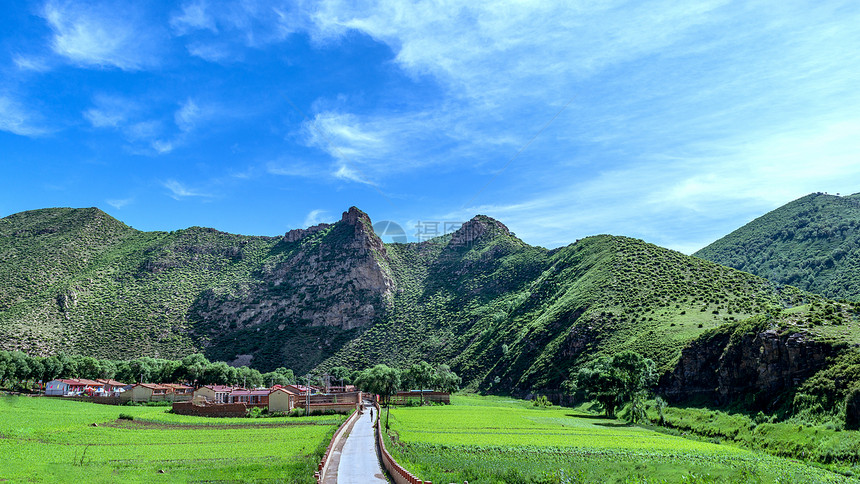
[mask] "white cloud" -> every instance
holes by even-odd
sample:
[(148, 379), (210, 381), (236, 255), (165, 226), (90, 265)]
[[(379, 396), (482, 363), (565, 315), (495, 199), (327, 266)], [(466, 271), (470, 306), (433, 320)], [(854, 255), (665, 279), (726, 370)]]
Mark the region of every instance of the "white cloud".
[(50, 66), (46, 59), (35, 57), (18, 55), (13, 58), (13, 61), (18, 69), (25, 71), (46, 72), (50, 70)]
[(84, 111), (83, 116), (90, 122), (93, 127), (100, 128), (118, 128), (122, 126), (132, 117), (136, 115), (139, 108), (137, 103), (129, 99), (115, 96), (101, 95), (97, 95), (94, 99), (94, 106)]
[(25, 108), (22, 104), (7, 96), (0, 95), (0, 131), (6, 131), (17, 135), (30, 137), (44, 135), (49, 131), (46, 128), (36, 125), (34, 120), (39, 117)]
[(161, 140), (155, 140), (151, 142), (152, 148), (159, 154), (166, 154), (172, 152), (175, 147), (173, 141)]
[(108, 204), (119, 210), (123, 208), (133, 202), (134, 198), (128, 198), (124, 199), (111, 199), (105, 200)]
[(203, 0), (185, 3), (182, 7), (181, 13), (170, 18), (170, 24), (177, 33), (181, 35), (197, 30), (208, 30), (214, 33), (218, 32), (214, 17), (208, 13), (208, 3)]
[(332, 223), (337, 220), (331, 215), (330, 216), (328, 211), (323, 209), (316, 209), (309, 212), (306, 217), (303, 223), (303, 227), (308, 227), (320, 224), (321, 223)]
[(164, 115), (159, 116), (157, 106), (147, 106), (135, 100), (119, 96), (105, 95), (96, 95), (93, 100), (93, 106), (82, 113), (94, 128), (106, 128), (118, 130), (131, 142), (145, 144), (156, 154), (166, 154), (187, 143), (197, 127), (217, 114), (217, 110), (210, 105), (202, 105), (190, 97), (180, 104), (172, 113), (174, 129), (170, 127), (170, 123), (164, 120)]
[(403, 68), (416, 75), (430, 74), (447, 83), (461, 95), (491, 103), (498, 102), (500, 96), (532, 97), (556, 89), (570, 89), (572, 80), (592, 75), (608, 66), (645, 55), (682, 41), (691, 29), (712, 20), (712, 12), (725, 4), (727, 0), (680, 3), (664, 0), (645, 2), (627, 2), (615, 1), (586, 3), (497, 1), (443, 6), (431, 2), (409, 3), (387, 0), (375, 2), (370, 8), (339, 0), (320, 2), (313, 16), (316, 37), (324, 40), (340, 36), (350, 29), (359, 30), (389, 45), (396, 53), (396, 60)]
[(220, 62), (242, 58), (242, 47), (258, 48), (283, 41), (291, 35), (307, 27), (308, 17), (296, 2), (276, 0), (210, 1), (194, 0), (183, 3), (180, 11), (171, 16), (170, 24), (176, 34), (188, 38), (186, 49), (190, 54), (212, 62)]
[(201, 109), (192, 99), (187, 99), (175, 113), (174, 118), (176, 124), (182, 132), (188, 132), (194, 129), (198, 122), (206, 116)]
[(210, 62), (220, 62), (233, 59), (236, 55), (233, 50), (229, 45), (225, 45), (214, 43), (190, 42), (186, 47), (189, 53), (194, 56)]
[(161, 184), (170, 191), (170, 196), (178, 201), (189, 197), (200, 197), (207, 198), (213, 195), (190, 188), (183, 184), (173, 179), (170, 179)]
[(159, 26), (145, 23), (146, 16), (140, 11), (139, 5), (133, 2), (105, 2), (101, 3), (81, 2), (49, 1), (44, 7), (42, 14), (53, 31), (52, 48), (55, 53), (83, 66), (114, 67), (125, 70), (138, 70), (158, 64), (160, 60), (157, 53), (163, 40), (163, 33)]
[(266, 164), (266, 172), (273, 175), (281, 176), (300, 177), (307, 178), (325, 176), (325, 171), (316, 166), (306, 162), (295, 160), (282, 160), (275, 162), (270, 162)]
[[(683, 157), (652, 159), (638, 159), (633, 163), (604, 171), (594, 178), (577, 179), (575, 166), (557, 170), (555, 187), (545, 182), (515, 202), (492, 202), (463, 207), (433, 216), (438, 220), (457, 221), (466, 220), (479, 213), (490, 215), (506, 224), (528, 243), (552, 247), (568, 244), (579, 238), (602, 233), (632, 236), (686, 253), (692, 253), (750, 220), (806, 194), (819, 191), (856, 193), (856, 180), (860, 179), (860, 163), (856, 163), (856, 153), (860, 151), (860, 123), (835, 121), (830, 123), (811, 123), (814, 127), (788, 132), (756, 132), (707, 149), (708, 157)], [(492, 186), (477, 200), (498, 200)]]
[(331, 169), (331, 175), (342, 179), (375, 186), (380, 180), (396, 174), (412, 171), (419, 168), (447, 162), (466, 151), (479, 139), (482, 145), (495, 143), (492, 139), (471, 138), (471, 131), (460, 123), (459, 112), (450, 112), (444, 109), (432, 112), (387, 113), (359, 115), (333, 109), (320, 112), (301, 125), (305, 144), (319, 148), (330, 155), (335, 161)]

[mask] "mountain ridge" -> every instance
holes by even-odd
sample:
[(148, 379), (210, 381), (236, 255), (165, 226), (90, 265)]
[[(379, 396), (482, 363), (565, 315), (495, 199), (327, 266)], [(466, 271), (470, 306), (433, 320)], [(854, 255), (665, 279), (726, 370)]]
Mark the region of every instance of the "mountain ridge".
[(788, 284), (833, 298), (860, 299), (860, 193), (844, 196), (813, 193), (788, 203), (755, 219), (693, 254), (702, 258), (767, 278), (779, 284)]
[(676, 366), (684, 347), (710, 329), (764, 313), (807, 304), (822, 297), (635, 239), (609, 235), (591, 236), (551, 251), (522, 242), (503, 223), (483, 215), (475, 216), (456, 231), (424, 242), (384, 244), (373, 231), (369, 216), (353, 206), (336, 223), (291, 230), (280, 237), (243, 236), (197, 227), (169, 232), (140, 232), (93, 209), (61, 209), (24, 212), (0, 220), (0, 254), (7, 256), (0, 281), (9, 289), (0, 309), (0, 347), (40, 354), (67, 352), (114, 358), (144, 356), (177, 357), (200, 350), (212, 359), (252, 365), (263, 371), (286, 365), (300, 373), (342, 365), (359, 369), (379, 362), (401, 366), (422, 360), (451, 364), (470, 389), (521, 394), (558, 391), (574, 369), (594, 357), (630, 348), (654, 359), (663, 372)]

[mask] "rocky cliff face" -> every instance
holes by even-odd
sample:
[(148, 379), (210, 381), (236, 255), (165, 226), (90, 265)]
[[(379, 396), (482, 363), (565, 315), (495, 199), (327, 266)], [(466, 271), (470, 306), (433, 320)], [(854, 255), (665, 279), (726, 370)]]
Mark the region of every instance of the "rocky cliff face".
[(200, 319), (215, 324), (207, 325), (222, 330), (258, 326), (276, 322), (278, 327), (298, 324), (335, 327), (346, 330), (368, 325), (382, 314), (389, 304), (394, 285), (388, 266), (385, 246), (373, 231), (368, 215), (353, 206), (348, 212), (344, 212), (341, 221), (331, 225), (323, 224), (304, 230), (293, 230), (287, 233), (278, 248), (288, 254), (281, 262), (264, 267), (260, 275), (266, 285), (258, 285), (239, 297), (226, 298), (218, 297), (218, 289), (208, 290), (195, 306), (196, 313)]
[(352, 206), (336, 224), (323, 224), (303, 230), (291, 230), (271, 250), (268, 258), (255, 275), (257, 280), (254, 284), (209, 288), (195, 301), (190, 312), (195, 332), (208, 354), (229, 361), (243, 356), (253, 364), (260, 365), (259, 360), (279, 362), (273, 366), (287, 365), (300, 371), (311, 368), (355, 335), (383, 318), (391, 305), (395, 284), (390, 271), (385, 245), (373, 231), (368, 215)]
[(801, 332), (778, 332), (774, 330), (763, 330), (738, 334), (720, 333), (696, 340), (683, 349), (680, 359), (672, 372), (664, 376), (661, 382), (661, 391), (672, 400), (681, 400), (694, 397), (712, 398), (718, 402), (724, 403), (745, 395), (771, 396), (797, 385), (827, 364), (827, 359), (837, 352), (830, 344), (812, 339), (808, 334)]

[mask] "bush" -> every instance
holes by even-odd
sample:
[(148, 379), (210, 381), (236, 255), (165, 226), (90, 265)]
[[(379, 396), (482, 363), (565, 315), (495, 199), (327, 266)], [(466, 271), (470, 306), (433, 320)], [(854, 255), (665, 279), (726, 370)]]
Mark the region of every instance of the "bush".
[(134, 416), (129, 414), (124, 413), (120, 413), (118, 419), (125, 420), (133, 421), (134, 420)]
[(845, 428), (851, 430), (860, 430), (860, 385), (850, 390), (845, 400)]

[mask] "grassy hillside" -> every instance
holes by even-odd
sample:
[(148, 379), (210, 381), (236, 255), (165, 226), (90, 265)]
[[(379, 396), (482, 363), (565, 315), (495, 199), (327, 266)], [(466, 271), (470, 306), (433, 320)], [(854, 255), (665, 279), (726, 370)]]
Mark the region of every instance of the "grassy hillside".
[(842, 197), (817, 193), (800, 198), (758, 218), (694, 254), (699, 257), (761, 276), (781, 284), (788, 284), (836, 299), (860, 300), (860, 194)]
[(448, 236), (419, 244), (395, 244), (387, 247), (398, 289), (390, 316), (348, 344), (323, 365), (361, 367), (380, 361), (398, 366), (421, 359), (450, 363), (470, 387), (506, 392), (557, 391), (575, 367), (596, 356), (630, 348), (654, 359), (662, 369), (669, 369), (679, 357), (681, 348), (706, 330), (773, 309), (800, 305), (810, 296), (794, 289), (779, 290), (764, 279), (637, 240), (604, 235), (587, 238), (567, 247), (550, 251), (523, 243), (496, 221), (482, 220), (496, 228), (464, 247)]
[(498, 392), (558, 392), (573, 369), (594, 357), (629, 348), (655, 360), (662, 370), (671, 369), (684, 346), (707, 330), (756, 315), (799, 306), (821, 298), (789, 287), (781, 288), (765, 279), (634, 239), (605, 235), (593, 236), (554, 251), (528, 245), (490, 217), (477, 216), (454, 233), (421, 243), (384, 244), (372, 231), (368, 216), (353, 206), (338, 223), (291, 231), (283, 237), (248, 237), (197, 227), (170, 233), (136, 231), (96, 209), (52, 209), (21, 213), (0, 220), (0, 251), (6, 262), (1, 269), (0, 347), (44, 355), (63, 351), (107, 358), (178, 357), (202, 349), (210, 359), (248, 364), (265, 372), (284, 365), (302, 373), (316, 367), (324, 369), (339, 365), (360, 369), (380, 362), (403, 366), (420, 360), (450, 364), (469, 387)]

